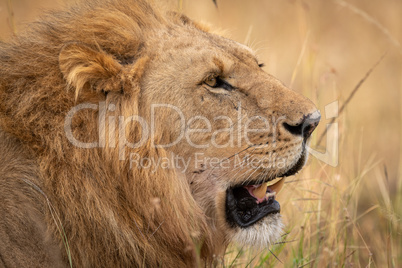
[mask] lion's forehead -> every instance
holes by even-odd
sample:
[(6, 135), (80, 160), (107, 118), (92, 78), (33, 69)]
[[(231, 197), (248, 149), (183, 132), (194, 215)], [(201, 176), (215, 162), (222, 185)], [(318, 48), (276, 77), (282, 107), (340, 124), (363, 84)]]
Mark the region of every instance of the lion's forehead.
[(159, 48), (158, 50), (161, 55), (173, 57), (172, 60), (177, 59), (183, 60), (183, 58), (193, 62), (198, 60), (203, 62), (217, 58), (229, 64), (233, 61), (239, 61), (247, 63), (258, 63), (257, 58), (254, 52), (250, 47), (219, 35), (201, 31), (197, 29), (179, 27), (174, 30), (171, 29), (162, 31), (156, 34), (156, 39), (151, 39), (149, 45), (151, 50), (155, 51), (155, 45)]
[(240, 43), (236, 41), (233, 41), (236, 45), (249, 53), (250, 55), (256, 59), (257, 59), (256, 53), (248, 46), (244, 44)]

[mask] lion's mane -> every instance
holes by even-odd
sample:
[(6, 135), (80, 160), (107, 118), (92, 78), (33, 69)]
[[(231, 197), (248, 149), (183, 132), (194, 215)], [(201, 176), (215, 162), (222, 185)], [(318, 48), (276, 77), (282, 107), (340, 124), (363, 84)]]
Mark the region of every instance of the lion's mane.
[[(158, 267), (180, 267), (194, 265), (199, 258), (208, 259), (214, 247), (207, 228), (205, 216), (195, 202), (183, 179), (171, 169), (160, 169), (153, 172), (149, 169), (130, 169), (128, 161), (120, 161), (117, 148), (102, 148), (84, 149), (73, 146), (65, 136), (64, 124), (66, 115), (71, 108), (80, 103), (89, 102), (97, 103), (108, 93), (116, 108), (115, 113), (127, 117), (137, 113), (140, 105), (136, 100), (142, 85), (135, 80), (147, 67), (147, 58), (142, 53), (143, 42), (150, 31), (157, 31), (161, 25), (168, 27), (168, 19), (145, 0), (109, 0), (105, 1), (86, 1), (66, 11), (51, 13), (32, 24), (28, 30), (12, 38), (9, 42), (0, 44), (0, 126), (3, 132), (14, 139), (3, 139), (1, 143), (13, 143), (15, 138), (32, 160), (25, 168), (28, 173), (33, 171), (32, 164), (37, 167), (38, 184), (26, 178), (33, 192), (40, 191), (40, 196), (32, 206), (38, 206), (45, 214), (48, 231), (63, 250), (62, 255), (67, 264), (70, 257), (73, 267), (124, 267), (135, 266)], [(71, 61), (63, 61), (72, 55), (59, 53), (67, 46), (71, 52), (77, 43), (82, 43), (100, 53), (102, 64), (110, 68), (100, 68), (99, 61), (81, 68), (78, 74), (70, 77), (65, 73), (72, 71)], [(90, 110), (78, 113), (73, 120), (73, 135), (79, 139), (97, 140), (99, 135), (98, 112)], [(139, 155), (150, 157), (162, 157), (167, 155), (166, 150), (153, 148), (147, 144), (136, 150)], [(126, 63), (135, 63), (135, 71), (130, 73), (123, 68)], [(79, 63), (81, 57), (77, 56), (75, 60)]]

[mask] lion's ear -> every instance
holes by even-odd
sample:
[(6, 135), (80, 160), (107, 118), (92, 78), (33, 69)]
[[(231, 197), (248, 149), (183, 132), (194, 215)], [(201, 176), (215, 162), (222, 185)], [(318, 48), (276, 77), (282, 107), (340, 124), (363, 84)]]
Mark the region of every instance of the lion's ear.
[(85, 44), (79, 43), (69, 43), (63, 47), (59, 55), (59, 64), (61, 72), (69, 85), (75, 88), (75, 96), (76, 98), (85, 91), (85, 93), (102, 93), (106, 94), (113, 91), (122, 91), (123, 89), (121, 78), (122, 66), (112, 55), (100, 50), (95, 50)]

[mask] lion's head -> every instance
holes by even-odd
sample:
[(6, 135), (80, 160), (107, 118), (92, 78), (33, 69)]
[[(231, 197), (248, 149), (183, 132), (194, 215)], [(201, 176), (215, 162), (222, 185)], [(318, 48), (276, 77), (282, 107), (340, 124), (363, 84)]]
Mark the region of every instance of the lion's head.
[[(197, 247), (203, 259), (210, 260), (213, 254), (221, 254), (230, 241), (266, 247), (281, 235), (280, 207), (274, 196), (284, 184), (282, 178), (299, 172), (306, 160), (306, 145), (321, 116), (311, 102), (266, 73), (250, 48), (219, 35), (181, 15), (173, 13), (162, 15), (146, 1), (112, 0), (80, 5), (68, 11), (54, 14), (39, 22), (35, 27), (9, 44), (2, 44), (1, 61), (6, 65), (1, 71), (1, 127), (21, 140), (37, 158), (44, 181), (44, 189), (60, 216), (72, 253), (72, 260), (80, 264), (134, 263), (142, 265), (193, 263), (197, 261)], [(53, 225), (55, 240), (58, 233)], [(49, 225), (53, 224), (49, 215)]]
[[(164, 104), (160, 111), (155, 111), (156, 121), (156, 130), (162, 137), (159, 143), (165, 145), (167, 150), (175, 154), (179, 171), (184, 173), (193, 197), (205, 213), (214, 236), (224, 241), (235, 240), (240, 243), (264, 247), (278, 239), (281, 234), (280, 206), (272, 193), (280, 191), (284, 181), (276, 178), (293, 175), (301, 169), (306, 159), (306, 144), (310, 135), (319, 122), (320, 115), (311, 101), (289, 89), (279, 81), (262, 70), (262, 64), (251, 49), (234, 41), (212, 33), (182, 17), (182, 20), (148, 40), (152, 53), (152, 59), (148, 64), (150, 72), (144, 74), (141, 81), (146, 89), (139, 103), (145, 104), (142, 111), (145, 118), (152, 104)], [(271, 181), (277, 182), (267, 187), (266, 183)]]

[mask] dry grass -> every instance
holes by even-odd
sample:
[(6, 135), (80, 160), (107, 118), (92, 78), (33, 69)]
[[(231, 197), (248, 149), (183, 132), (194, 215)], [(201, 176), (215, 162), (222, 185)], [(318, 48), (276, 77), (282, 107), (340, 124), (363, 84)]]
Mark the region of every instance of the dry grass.
[[(372, 1), (358, 0), (336, 0), (332, 1), (310, 0), (258, 1), (218, 0), (218, 10), (211, 0), (181, 0), (174, 3), (191, 17), (210, 22), (218, 27), (231, 30), (232, 38), (241, 42), (246, 39), (257, 52), (267, 71), (313, 100), (324, 113), (324, 106), (338, 99), (341, 105), (347, 103), (344, 110), (335, 120), (339, 127), (339, 166), (332, 167), (312, 157), (303, 172), (288, 180), (285, 188), (279, 197), (287, 229), (283, 241), (261, 252), (256, 252), (248, 248), (239, 249), (234, 245), (229, 249), (223, 267), (402, 267), (402, 143), (402, 61), (401, 45), (402, 35), (402, 2), (397, 0)], [(21, 23), (30, 20), (40, 13), (39, 7), (51, 8), (60, 5), (63, 1), (37, 0), (1, 0), (0, 5), (0, 17), (3, 21), (0, 28), (0, 40), (21, 29)], [(381, 63), (363, 83), (352, 99), (348, 100), (354, 88), (384, 52), (388, 53)], [(312, 141), (313, 148), (331, 120), (324, 117)]]

